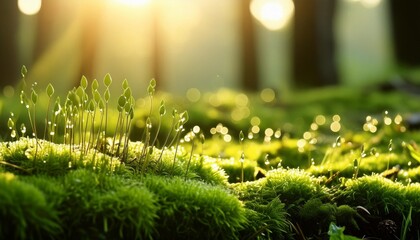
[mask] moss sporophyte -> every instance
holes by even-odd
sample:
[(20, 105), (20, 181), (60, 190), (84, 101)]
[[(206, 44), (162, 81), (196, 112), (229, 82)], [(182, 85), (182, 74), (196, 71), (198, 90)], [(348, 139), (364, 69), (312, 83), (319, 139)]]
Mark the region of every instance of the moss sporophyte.
[[(116, 88), (109, 73), (100, 81), (82, 76), (78, 85), (63, 95), (50, 84), (30, 83), (26, 67), (21, 67), (22, 87), (18, 92), (22, 109), (3, 110), (10, 106), (0, 105), (2, 112), (6, 112), (4, 121), (6, 141), (0, 142), (0, 219), (10, 219), (0, 225), (0, 236), (16, 239), (290, 239), (353, 239), (350, 235), (380, 239), (418, 239), (420, 218), (420, 151), (416, 143), (420, 141), (417, 131), (408, 131), (399, 112), (394, 117), (388, 110), (382, 119), (373, 115), (364, 120), (363, 131), (351, 131), (345, 126), (346, 115), (342, 113), (314, 111), (296, 103), (283, 105), (304, 107), (300, 114), (314, 114), (301, 132), (297, 131), (299, 119), (292, 108), (285, 107), (288, 112), (280, 114), (282, 107), (255, 97), (223, 90), (215, 94), (203, 94), (188, 103), (156, 91), (156, 80), (152, 79), (147, 86), (144, 98), (135, 99), (133, 89), (125, 78)], [(185, 109), (167, 112), (171, 103)], [(339, 121), (340, 129), (330, 128)]]

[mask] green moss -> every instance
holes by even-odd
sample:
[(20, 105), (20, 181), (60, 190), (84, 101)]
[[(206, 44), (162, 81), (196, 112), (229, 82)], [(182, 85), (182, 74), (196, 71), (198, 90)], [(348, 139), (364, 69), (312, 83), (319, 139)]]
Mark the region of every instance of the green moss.
[(2, 222), (0, 226), (0, 236), (8, 237), (12, 239), (52, 239), (58, 236), (62, 231), (57, 211), (48, 204), (43, 193), (35, 187), (27, 183), (21, 181), (16, 177), (10, 173), (0, 173), (0, 218)]
[(119, 187), (114, 191), (110, 191), (100, 195), (96, 195), (92, 200), (88, 215), (93, 225), (92, 227), (102, 235), (107, 238), (118, 239), (152, 239), (152, 235), (154, 232), (154, 226), (157, 215), (158, 207), (156, 203), (156, 197), (145, 188), (138, 187), (122, 186), (124, 187)]
[[(102, 238), (123, 239), (150, 239), (154, 230), (154, 226), (158, 207), (155, 196), (139, 183), (118, 175), (109, 175), (97, 173), (83, 169), (70, 172), (62, 178), (55, 179), (55, 184), (63, 186), (64, 194), (61, 195), (60, 204), (56, 204), (55, 207), (59, 213), (66, 234), (65, 239), (98, 239)], [(50, 188), (43, 188), (49, 194), (55, 194)], [(57, 196), (48, 196), (52, 199)]]
[(284, 204), (279, 201), (278, 197), (267, 204), (260, 204), (256, 202), (250, 201), (245, 202), (247, 220), (248, 220), (243, 230), (240, 231), (241, 239), (286, 239), (291, 236), (291, 224), (288, 219), (288, 215)]
[(219, 166), (226, 171), (226, 173), (228, 176), (228, 181), (231, 183), (241, 182), (242, 171), (243, 171), (244, 181), (251, 181), (255, 180), (255, 175), (254, 175), (256, 168), (257, 165), (255, 161), (246, 160), (245, 159), (243, 165), (243, 169), (239, 160), (240, 159), (235, 159), (231, 158), (232, 159), (221, 159), (218, 163)]
[(235, 196), (231, 195), (223, 188), (206, 184), (196, 181), (185, 181), (177, 177), (171, 178), (164, 178), (152, 176), (148, 176), (144, 178), (145, 186), (158, 197), (158, 203), (161, 207), (158, 211), (158, 219), (156, 223), (156, 234), (155, 238), (166, 239), (175, 239), (179, 238), (188, 239), (234, 239), (238, 238), (238, 231), (242, 228), (246, 221), (245, 216), (245, 211), (242, 205)]
[(361, 206), (365, 208), (374, 215), (384, 215), (393, 214), (401, 216), (402, 213), (409, 209), (410, 203), (405, 196), (405, 188), (402, 184), (377, 175), (370, 176), (366, 176), (353, 180), (347, 180), (344, 185), (344, 189), (338, 193), (339, 201), (354, 206)]
[(323, 203), (319, 198), (315, 198), (307, 201), (301, 208), (299, 212), (299, 220), (300, 224), (299, 225), (307, 235), (315, 235), (324, 230), (328, 228), (329, 224), (336, 221), (336, 216), (337, 208), (334, 204), (328, 203)]
[[(89, 169), (98, 172), (122, 171), (119, 159), (107, 156), (93, 149), (92, 149), (87, 152), (81, 152), (79, 148), (71, 149), (69, 145), (57, 144), (42, 140), (36, 141), (33, 139), (22, 138), (17, 141), (11, 142), (3, 142), (0, 146), (2, 152), (1, 156), (4, 162), (3, 164), (6, 170), (19, 174), (37, 174), (53, 176), (62, 176), (71, 170), (82, 168)], [(36, 150), (35, 145), (38, 145), (37, 156), (34, 155)]]

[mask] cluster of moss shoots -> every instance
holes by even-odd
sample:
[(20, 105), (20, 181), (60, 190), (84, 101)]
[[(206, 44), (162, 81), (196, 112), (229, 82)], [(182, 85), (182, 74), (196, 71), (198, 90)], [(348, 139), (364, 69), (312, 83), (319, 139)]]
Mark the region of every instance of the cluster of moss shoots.
[[(90, 85), (84, 76), (79, 86), (69, 91), (64, 101), (54, 95), (54, 87), (49, 83), (45, 90), (48, 102), (43, 128), (37, 124), (39, 93), (35, 82), (28, 90), (26, 82), (27, 69), (23, 67), (21, 71), (23, 86), (20, 96), (21, 103), (26, 110), (32, 136), (28, 134), (27, 127), (22, 123), (19, 127), (13, 112), (7, 122), (12, 141), (0, 143), (0, 217), (12, 219), (0, 227), (0, 236), (11, 236), (17, 239), (62, 238), (164, 239), (177, 237), (191, 239), (309, 239), (313, 237), (336, 239), (357, 239), (344, 233), (344, 228), (350, 234), (366, 233), (372, 237), (394, 239), (413, 239), (420, 236), (420, 212), (420, 185), (412, 182), (417, 174), (399, 171), (403, 167), (417, 165), (408, 160), (402, 161), (392, 152), (395, 144), (392, 139), (374, 139), (367, 143), (353, 138), (353, 144), (339, 136), (320, 158), (314, 151), (314, 141), (304, 138), (294, 142), (295, 156), (308, 162), (306, 170), (293, 167), (295, 159), (269, 158), (288, 151), (288, 139), (276, 133), (277, 145), (265, 137), (262, 145), (247, 140), (243, 131), (239, 131), (238, 144), (231, 155), (239, 154), (239, 158), (222, 160), (209, 150), (207, 155), (203, 154), (205, 139), (203, 131), (193, 129), (183, 136), (189, 116), (187, 112), (172, 111), (172, 121), (165, 137), (161, 135), (162, 118), (167, 114), (164, 100), (159, 103), (157, 118), (153, 118), (156, 81), (151, 79), (147, 89), (150, 106), (140, 142), (130, 141), (136, 102), (126, 79), (122, 84), (122, 92), (117, 100), (116, 118), (110, 114), (112, 77), (108, 74), (103, 78), (103, 87), (95, 78)], [(413, 143), (408, 144), (403, 142), (402, 146), (412, 159), (420, 161), (420, 154)], [(372, 146), (380, 142), (387, 147), (380, 149)], [(197, 144), (201, 144), (202, 153), (197, 153)], [(220, 139), (205, 144), (220, 144)], [(369, 172), (383, 172), (368, 176)], [(395, 181), (405, 177), (406, 182)], [(388, 151), (380, 156), (378, 151)]]

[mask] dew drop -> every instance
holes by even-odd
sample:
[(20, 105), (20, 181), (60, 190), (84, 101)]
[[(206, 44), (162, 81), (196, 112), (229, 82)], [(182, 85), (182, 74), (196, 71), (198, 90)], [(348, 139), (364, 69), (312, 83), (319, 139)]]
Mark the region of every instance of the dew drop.
[(14, 138), (16, 137), (16, 132), (17, 131), (13, 130), (11, 132), (11, 137)]
[(266, 154), (264, 163), (266, 164), (264, 165), (269, 165), (270, 164), (269, 160), (269, 156), (270, 155)]
[(243, 151), (240, 158), (240, 162), (243, 163), (244, 163), (245, 155)]

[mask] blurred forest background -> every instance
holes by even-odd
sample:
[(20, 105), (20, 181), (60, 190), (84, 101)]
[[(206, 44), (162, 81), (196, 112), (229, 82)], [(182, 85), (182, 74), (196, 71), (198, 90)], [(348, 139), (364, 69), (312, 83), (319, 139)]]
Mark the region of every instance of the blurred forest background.
[(67, 91), (79, 83), (81, 75), (101, 80), (108, 71), (117, 83), (127, 78), (137, 96), (143, 96), (150, 78), (156, 78), (159, 89), (182, 95), (190, 88), (196, 88), (202, 91), (211, 91), (224, 87), (249, 91), (255, 91), (270, 87), (280, 92), (292, 89), (337, 85), (358, 86), (393, 80), (398, 77), (414, 79), (419, 78), (420, 52), (420, 21), (417, 17), (420, 11), (420, 2), (390, 0), (182, 0), (15, 0), (0, 1), (0, 86), (5, 94), (13, 94), (11, 87), (19, 81), (21, 65), (26, 65), (29, 70), (29, 78), (43, 86), (52, 82), (58, 91)]

